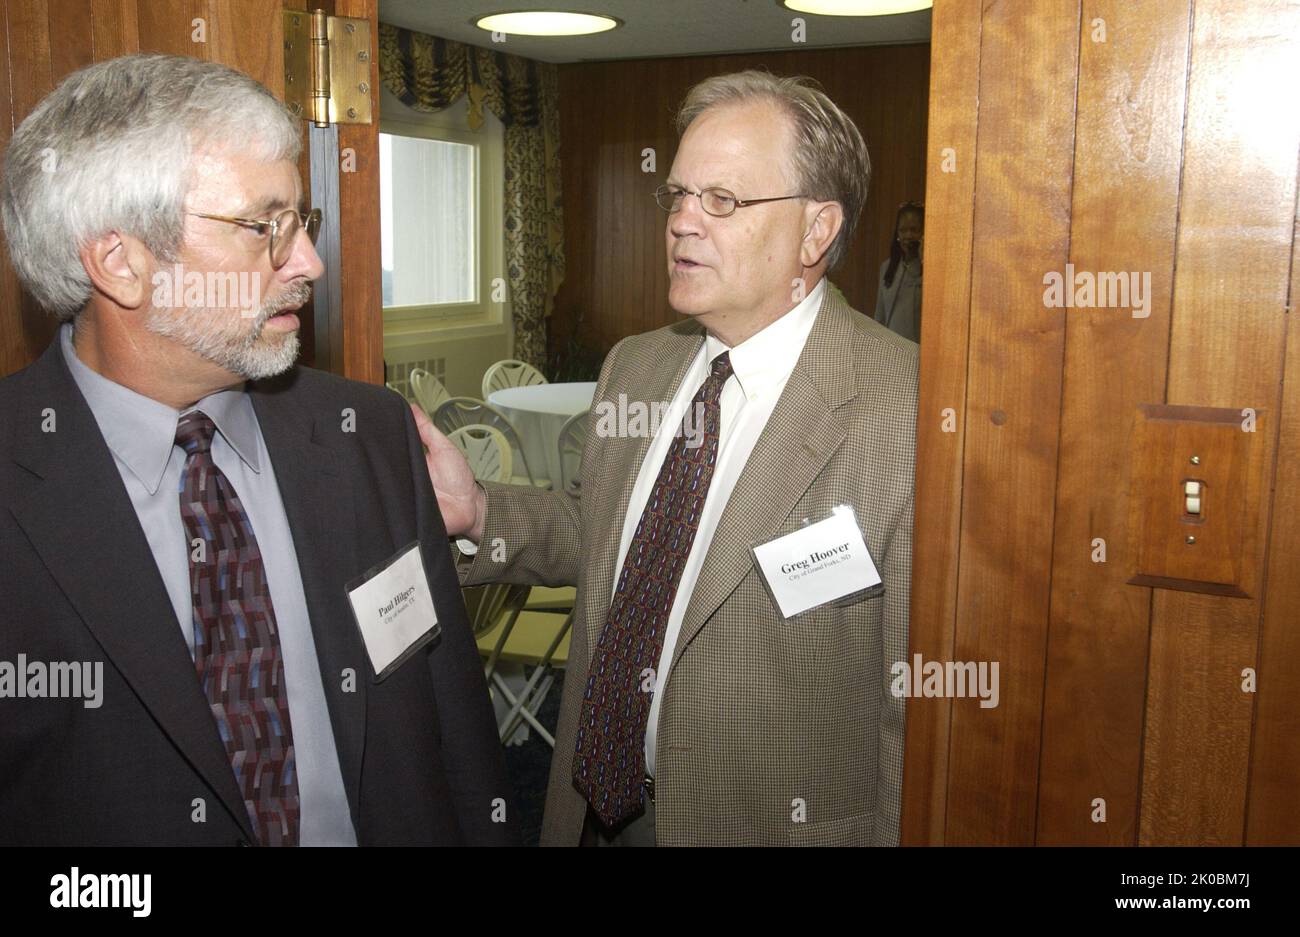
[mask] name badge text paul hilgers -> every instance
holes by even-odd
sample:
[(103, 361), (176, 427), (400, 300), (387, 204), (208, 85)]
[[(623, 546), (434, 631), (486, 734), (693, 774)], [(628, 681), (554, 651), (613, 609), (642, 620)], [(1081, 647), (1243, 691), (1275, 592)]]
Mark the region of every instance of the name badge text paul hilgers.
[(399, 603), (404, 603), (409, 600), (416, 590), (416, 586), (412, 586), (394, 596), (390, 602), (378, 610), (380, 617), (385, 616), (391, 613)]

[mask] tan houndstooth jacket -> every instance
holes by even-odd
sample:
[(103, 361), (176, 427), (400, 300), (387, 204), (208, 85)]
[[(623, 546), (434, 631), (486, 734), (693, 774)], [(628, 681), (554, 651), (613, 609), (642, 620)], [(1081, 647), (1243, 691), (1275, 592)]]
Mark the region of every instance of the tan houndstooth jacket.
[[(848, 307), (829, 289), (806, 346), (724, 509), (684, 617), (661, 704), (656, 743), (656, 837), (659, 844), (898, 844), (905, 704), (890, 693), (891, 664), (906, 659), (912, 534), (918, 347)], [(461, 569), (465, 585), (495, 582), (577, 586), (576, 613), (545, 810), (543, 845), (577, 845), (582, 834), (587, 804), (572, 784), (575, 730), (589, 664), (610, 605), (624, 516), (650, 438), (605, 438), (591, 432), (581, 461), (582, 499), (556, 492), (488, 483), (484, 547)], [(783, 622), (754, 565), (751, 546), (796, 530), (805, 519), (822, 520), (839, 503), (852, 503), (884, 582), (884, 593), (841, 607), (822, 607)], [(687, 321), (618, 342), (605, 361), (593, 401), (670, 401), (705, 336), (697, 323)]]

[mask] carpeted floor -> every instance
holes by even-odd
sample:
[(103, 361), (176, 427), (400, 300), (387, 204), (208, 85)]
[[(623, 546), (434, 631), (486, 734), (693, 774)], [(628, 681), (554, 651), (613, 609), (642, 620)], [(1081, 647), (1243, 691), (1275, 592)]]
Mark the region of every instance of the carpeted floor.
[[(505, 754), (507, 771), (516, 793), (515, 808), (520, 817), (522, 839), (525, 845), (534, 846), (539, 843), (545, 795), (553, 749), (534, 732), (530, 732), (530, 738), (522, 744), (505, 746)], [(538, 713), (538, 719), (554, 735), (558, 719), (559, 704), (563, 688), (563, 673), (557, 675), (554, 683)]]

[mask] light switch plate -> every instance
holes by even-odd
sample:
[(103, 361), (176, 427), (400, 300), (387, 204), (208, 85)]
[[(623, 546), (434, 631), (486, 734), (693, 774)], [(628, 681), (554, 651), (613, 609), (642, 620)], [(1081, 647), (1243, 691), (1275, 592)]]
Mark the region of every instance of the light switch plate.
[[(1262, 500), (1267, 491), (1264, 475), (1268, 439), (1262, 411), (1255, 410), (1249, 422), (1241, 409), (1140, 404), (1135, 423), (1130, 499), (1131, 535), (1134, 543), (1135, 571), (1130, 584), (1248, 598), (1258, 593), (1259, 556), (1263, 541)], [(1186, 482), (1200, 481), (1199, 514), (1187, 514)]]

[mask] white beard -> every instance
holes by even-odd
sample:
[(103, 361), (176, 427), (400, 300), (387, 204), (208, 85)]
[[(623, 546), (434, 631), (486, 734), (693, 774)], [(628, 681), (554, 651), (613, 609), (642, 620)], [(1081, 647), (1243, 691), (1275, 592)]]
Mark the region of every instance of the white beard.
[(289, 369), (296, 360), (300, 345), (297, 331), (265, 334), (265, 323), (282, 310), (306, 302), (311, 293), (311, 286), (298, 282), (275, 298), (262, 303), (255, 315), (244, 315), (240, 310), (182, 307), (152, 307), (145, 324), (150, 332), (172, 340), (210, 362), (247, 380), (259, 380), (279, 374)]

